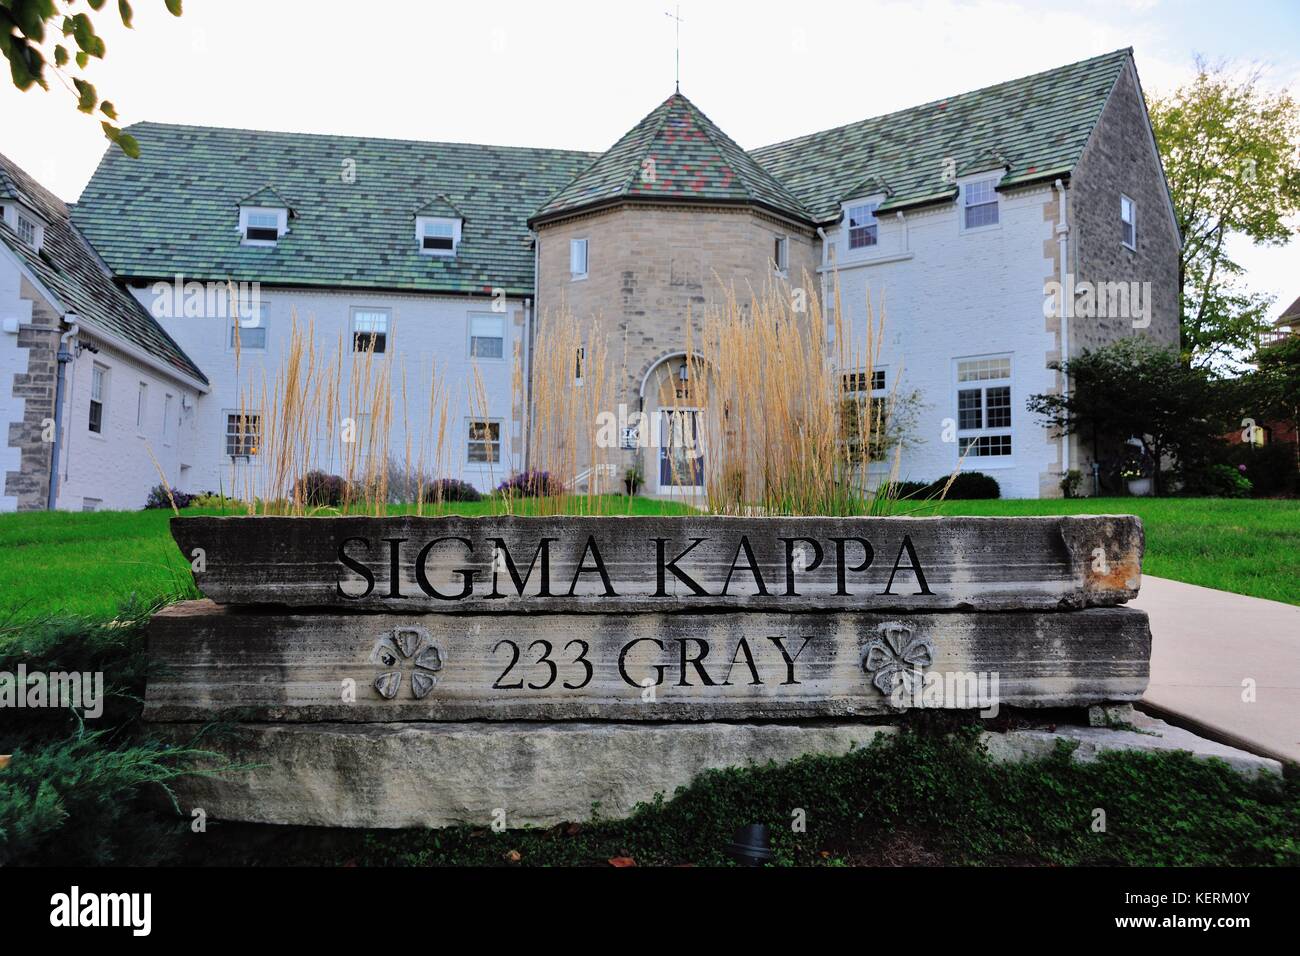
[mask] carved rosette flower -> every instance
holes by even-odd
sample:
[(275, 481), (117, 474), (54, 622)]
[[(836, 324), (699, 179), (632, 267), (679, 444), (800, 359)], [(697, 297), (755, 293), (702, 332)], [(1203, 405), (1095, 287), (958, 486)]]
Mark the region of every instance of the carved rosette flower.
[(923, 667), (933, 664), (933, 645), (929, 638), (916, 635), (913, 627), (897, 622), (889, 622), (879, 626), (876, 634), (862, 650), (862, 667), (871, 677), (872, 683), (889, 698), (901, 687), (904, 696), (909, 697), (919, 690)]
[(382, 670), (374, 682), (374, 687), (383, 698), (391, 700), (398, 696), (403, 682), (403, 672), (409, 668), (411, 695), (415, 700), (423, 699), (431, 692), (437, 681), (436, 672), (441, 670), (443, 665), (442, 655), (424, 627), (397, 627), (379, 638), (373, 657)]

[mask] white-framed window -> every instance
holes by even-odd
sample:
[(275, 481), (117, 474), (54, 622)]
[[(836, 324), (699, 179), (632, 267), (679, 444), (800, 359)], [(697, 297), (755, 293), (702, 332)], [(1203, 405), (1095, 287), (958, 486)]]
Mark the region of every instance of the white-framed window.
[(136, 426), (138, 434), (145, 434), (147, 421), (148, 401), (148, 384), (144, 382), (139, 382), (137, 396), (137, 413)]
[(999, 224), (999, 206), (996, 186), (1000, 177), (995, 176), (966, 182), (960, 186), (963, 230), (972, 230), (993, 226)]
[(36, 223), (19, 211), (17, 214), (17, 232), (20, 239), (26, 244), (34, 249), (38, 248), (38, 229)]
[(1127, 248), (1136, 251), (1136, 203), (1126, 195), (1120, 194), (1120, 211), (1122, 244)]
[(224, 435), (226, 455), (232, 458), (248, 458), (259, 454), (261, 431), (260, 415), (234, 410), (227, 410), (224, 416), (225, 422), (225, 431)]
[(967, 457), (1004, 457), (1012, 455), (1012, 360), (1008, 355), (957, 360), (956, 365), (956, 401), (958, 454)]
[(776, 272), (784, 276), (788, 271), (788, 257), (789, 241), (787, 236), (775, 236), (774, 243), (773, 260)]
[(173, 423), (174, 405), (174, 396), (170, 393), (164, 393), (163, 412), (163, 428), (162, 432), (164, 445), (171, 446), (174, 442), (174, 425), (178, 423)]
[(83, 497), (82, 512), (94, 512), (100, 510), (103, 504), (103, 499), (97, 498)]
[(887, 370), (883, 368), (851, 370), (841, 373), (842, 403), (841, 407), (843, 440), (848, 447), (851, 460), (858, 461), (876, 457), (883, 448), (883, 439), (886, 432), (888, 407)]
[(589, 241), (585, 238), (570, 240), (570, 271), (572, 280), (586, 279), (588, 275), (588, 257)]
[(247, 206), (240, 208), (239, 230), (242, 244), (247, 245), (274, 246), (287, 231), (288, 210), (284, 208)]
[(352, 312), (353, 346), (355, 352), (367, 352), (372, 350), (376, 354), (385, 353), (389, 328), (390, 310), (377, 308), (354, 308)]
[(108, 377), (108, 369), (102, 365), (96, 364), (92, 367), (88, 428), (91, 433), (102, 434), (105, 417)]
[(876, 246), (878, 242), (878, 221), (874, 215), (879, 203), (875, 202), (849, 204), (846, 210), (845, 217), (849, 251)]
[(505, 315), (493, 313), (471, 313), (469, 317), (469, 354), (471, 358), (499, 359), (504, 358)]
[(267, 302), (259, 302), (255, 308), (250, 303), (240, 304), (238, 320), (231, 322), (227, 344), (228, 350), (235, 350), (237, 340), (240, 351), (264, 351), (267, 346), (268, 333), (267, 316)]
[(495, 464), (501, 461), (501, 422), (497, 420), (472, 419), (467, 422), (467, 462), (471, 464)]
[(459, 218), (433, 217), (419, 216), (417, 220), (417, 240), (421, 254), (435, 256), (454, 257), (461, 238), (462, 222)]

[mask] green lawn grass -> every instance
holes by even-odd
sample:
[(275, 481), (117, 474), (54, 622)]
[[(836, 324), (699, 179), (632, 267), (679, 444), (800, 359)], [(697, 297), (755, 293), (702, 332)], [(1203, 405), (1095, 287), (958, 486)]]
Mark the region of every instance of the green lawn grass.
[[(169, 533), (170, 509), (129, 512), (40, 512), (0, 515), (0, 622), (61, 615), (79, 615), (97, 619), (111, 619), (125, 604), (158, 604), (198, 597), (187, 564)], [(680, 514), (692, 510), (682, 505), (652, 499), (610, 495), (600, 498), (594, 505), (603, 514)], [(489, 514), (503, 510), (499, 498), (445, 505), (443, 511), (469, 515)], [(536, 511), (537, 503), (526, 499), (514, 502), (517, 514)], [(184, 514), (221, 514), (219, 509), (190, 508)], [(391, 513), (413, 511), (411, 507), (393, 506)]]
[[(19, 617), (77, 614), (102, 619), (111, 618), (125, 602), (160, 603), (196, 596), (187, 567), (168, 532), (169, 511), (84, 513), (46, 512), (0, 516), (0, 616)], [(934, 505), (900, 505), (898, 510), (923, 514), (972, 515), (1040, 515), (1070, 513), (1134, 513), (1143, 518), (1147, 540), (1145, 572), (1203, 586), (1300, 605), (1300, 501), (1264, 500), (1103, 498), (1099, 499), (955, 501)], [(650, 499), (610, 496), (599, 503), (601, 513), (678, 514), (691, 510), (684, 506)], [(502, 507), (497, 499), (447, 506), (462, 515), (490, 514)], [(536, 505), (518, 501), (516, 510), (528, 514)], [(189, 509), (186, 513), (219, 513), (214, 510)]]
[(1135, 514), (1142, 518), (1146, 534), (1145, 573), (1201, 586), (1300, 605), (1300, 500), (1213, 499), (1124, 497), (1063, 500), (1018, 500), (952, 501), (922, 509), (923, 514), (971, 515)]

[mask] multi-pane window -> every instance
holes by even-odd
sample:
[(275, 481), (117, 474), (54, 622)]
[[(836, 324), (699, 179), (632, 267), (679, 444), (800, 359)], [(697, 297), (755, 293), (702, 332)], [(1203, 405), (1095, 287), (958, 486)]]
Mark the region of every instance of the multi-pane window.
[(102, 433), (104, 417), (104, 410), (107, 382), (107, 371), (103, 366), (95, 365), (92, 369), (92, 375), (88, 426), (90, 431), (96, 433)]
[(1130, 249), (1136, 249), (1136, 204), (1128, 197), (1121, 194), (1120, 201), (1121, 225), (1122, 241), (1123, 245)]
[(887, 374), (885, 369), (847, 371), (841, 375), (841, 387), (844, 396), (841, 405), (841, 433), (848, 450), (849, 460), (862, 461), (880, 456), (885, 449), (888, 411)]
[(575, 279), (584, 278), (588, 275), (588, 239), (572, 239), (570, 243), (570, 267), (571, 277)]
[(468, 422), (467, 460), (471, 463), (500, 463), (500, 421), (477, 420)]
[(504, 316), (496, 314), (470, 315), (470, 356), (476, 358), (487, 358), (498, 359), (504, 357)]
[(24, 243), (31, 247), (35, 248), (37, 244), (37, 232), (35, 223), (30, 219), (20, 213), (17, 216), (17, 229), (19, 237)]
[(279, 237), (280, 214), (276, 211), (256, 211), (250, 210), (245, 213), (245, 240), (251, 242), (275, 242)]
[(377, 354), (385, 352), (389, 325), (389, 310), (358, 309), (353, 311), (353, 334), (354, 352), (367, 352), (372, 351)]
[(260, 415), (229, 411), (226, 415), (225, 444), (227, 455), (234, 458), (256, 456), (260, 446)]
[(874, 213), (879, 203), (866, 203), (848, 207), (847, 215), (849, 246), (850, 250), (875, 246), (878, 240), (877, 221)]
[(262, 302), (255, 309), (250, 305), (241, 306), (237, 320), (231, 323), (228, 345), (231, 349), (236, 348), (236, 342), (240, 350), (265, 350), (267, 345), (267, 336), (266, 303)]
[(783, 236), (775, 237), (774, 246), (774, 255), (773, 260), (775, 265), (776, 271), (783, 274), (788, 271), (788, 238)]
[(957, 365), (957, 409), (958, 449), (960, 454), (973, 457), (1010, 456), (1012, 449), (1011, 359), (1002, 357), (960, 361)]
[(421, 247), (422, 251), (434, 254), (447, 255), (454, 255), (456, 242), (455, 225), (452, 221), (439, 219), (428, 219), (422, 221), (421, 236)]
[(966, 229), (973, 229), (997, 224), (999, 220), (998, 203), (996, 188), (997, 179), (991, 178), (967, 183), (962, 188), (964, 212), (964, 225)]

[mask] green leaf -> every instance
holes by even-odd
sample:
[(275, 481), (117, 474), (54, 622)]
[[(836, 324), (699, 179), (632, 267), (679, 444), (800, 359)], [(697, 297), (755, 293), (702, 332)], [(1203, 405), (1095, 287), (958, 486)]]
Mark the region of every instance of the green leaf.
[(100, 111), (111, 119), (116, 120), (118, 117), (114, 106), (111, 101), (103, 101), (100, 106)]
[(78, 66), (79, 67), (84, 69), (88, 64), (89, 58), (88, 54), (78, 51), (75, 55), (75, 59)]
[(105, 0), (88, 0), (89, 6), (94, 10), (98, 11), (103, 7)]
[(182, 0), (165, 0), (166, 6), (169, 12), (174, 16), (178, 17), (182, 15)]
[(88, 113), (93, 112), (98, 99), (96, 90), (92, 84), (75, 76), (72, 81), (78, 93), (79, 98), (78, 109)]
[(55, 62), (56, 66), (61, 67), (66, 66), (69, 61), (69, 55), (67, 49), (60, 44), (55, 46)]
[(132, 28), (133, 11), (128, 0), (119, 0), (119, 11), (122, 23), (125, 27)]
[(140, 150), (138, 142), (132, 135), (123, 132), (111, 123), (104, 121), (101, 125), (106, 137), (120, 148), (130, 158), (137, 159), (140, 155)]

